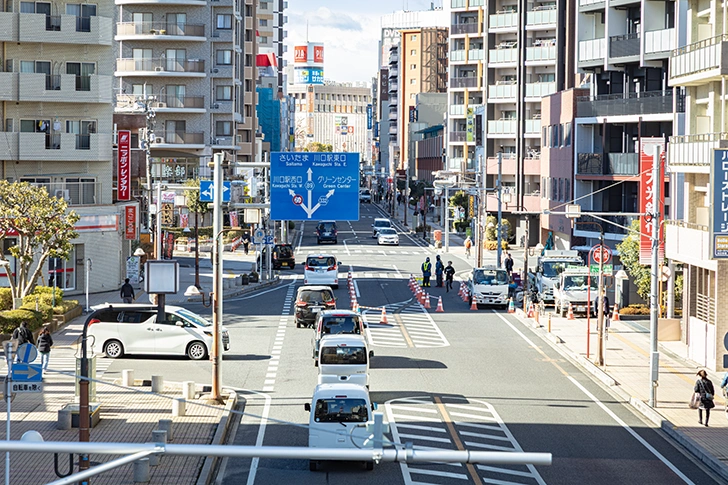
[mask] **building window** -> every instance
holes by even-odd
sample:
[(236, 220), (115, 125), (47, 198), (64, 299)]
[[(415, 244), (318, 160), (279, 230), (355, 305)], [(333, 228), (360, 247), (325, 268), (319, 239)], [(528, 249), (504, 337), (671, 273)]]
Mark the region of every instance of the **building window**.
[(215, 128), (215, 132), (216, 136), (226, 137), (228, 136), (232, 136), (232, 121), (216, 121)]
[(414, 85), (415, 83), (416, 85), (416, 79), (412, 78), (410, 81), (410, 84)]
[(232, 86), (216, 86), (216, 101), (232, 101)]
[(564, 124), (564, 146), (566, 147), (570, 147), (571, 145), (572, 131), (572, 126), (571, 122), (568, 122)]
[(411, 40), (414, 41), (418, 40), (417, 39), (417, 35), (415, 34), (414, 34), (411, 36)]
[(260, 2), (259, 4), (259, 8), (262, 10), (268, 10), (269, 8), (269, 3), (267, 2)]
[(410, 67), (411, 70), (415, 70), (417, 69), (417, 65), (415, 64), (411, 64)]
[(268, 37), (266, 36), (260, 36), (259, 39), (259, 43), (264, 44), (268, 44)]
[(410, 55), (415, 56), (417, 51), (414, 49), (413, 48), (410, 52)]
[(245, 66), (248, 67), (252, 67), (252, 55), (250, 54), (246, 54), (245, 57)]
[(216, 65), (232, 65), (232, 50), (216, 50)]
[(245, 82), (245, 92), (251, 92), (252, 90), (252, 80), (248, 79), (246, 79)]
[(259, 19), (259, 25), (262, 26), (268, 26), (268, 20), (266, 19)]
[(232, 14), (217, 14), (216, 20), (216, 25), (217, 29), (226, 30), (232, 30)]

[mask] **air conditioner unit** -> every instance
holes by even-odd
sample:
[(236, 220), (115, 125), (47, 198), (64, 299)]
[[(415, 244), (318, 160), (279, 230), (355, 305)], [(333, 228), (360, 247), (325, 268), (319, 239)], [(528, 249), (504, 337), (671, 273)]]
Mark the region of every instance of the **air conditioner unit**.
[(163, 67), (159, 66), (157, 66), (156, 68), (155, 66), (155, 71), (158, 72), (162, 72), (164, 70)]
[(165, 102), (157, 102), (156, 104), (156, 108), (165, 108), (167, 107), (167, 103)]
[(67, 189), (56, 189), (55, 192), (55, 197), (57, 198), (61, 198), (68, 202), (70, 202), (71, 201), (70, 196), (70, 191)]
[(155, 137), (154, 142), (158, 144), (164, 143), (164, 138), (162, 137)]

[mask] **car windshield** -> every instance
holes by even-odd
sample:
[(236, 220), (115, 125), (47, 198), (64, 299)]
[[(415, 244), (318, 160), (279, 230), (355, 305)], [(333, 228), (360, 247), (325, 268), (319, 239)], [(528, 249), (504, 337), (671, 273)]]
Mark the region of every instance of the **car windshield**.
[(320, 223), (318, 227), (319, 232), (320, 231), (331, 231), (335, 229), (335, 223)]
[(561, 274), (567, 266), (567, 264), (572, 264), (574, 263), (561, 262), (558, 261), (554, 262), (543, 262), (543, 276), (550, 278), (554, 278)]
[(363, 399), (343, 398), (336, 398), (334, 399), (319, 399), (316, 403), (314, 413), (314, 418), (316, 422), (366, 422), (368, 418), (367, 402)]
[(360, 334), (360, 325), (357, 317), (348, 316), (332, 317), (325, 317), (322, 326), (322, 334)]
[[(563, 289), (566, 291), (583, 291), (587, 290), (588, 280), (587, 275), (576, 275), (574, 276), (565, 276), (564, 279)], [(591, 289), (595, 291), (598, 289), (597, 282), (598, 278), (591, 278)]]
[(334, 257), (326, 257), (323, 256), (319, 257), (309, 257), (306, 262), (306, 265), (310, 267), (328, 267), (335, 266), (336, 262)]
[(365, 347), (340, 347), (342, 346), (330, 347), (324, 346), (321, 350), (321, 354), (319, 360), (320, 364), (325, 365), (363, 365), (367, 363), (367, 353)]
[(291, 246), (279, 246), (278, 248), (277, 246), (277, 251), (280, 257), (287, 258), (292, 256), (293, 252)]
[(388, 220), (375, 220), (374, 225), (376, 227), (382, 228), (383, 227), (391, 227), (391, 222)]
[(397, 234), (396, 230), (395, 230), (391, 228), (384, 228), (379, 231), (380, 236), (381, 235), (395, 235)]
[(473, 272), (473, 283), (476, 285), (502, 285), (508, 283), (508, 278), (505, 270), (489, 270), (475, 269)]
[(303, 290), (299, 295), (299, 300), (308, 303), (314, 303), (329, 302), (333, 300), (333, 296), (330, 291), (326, 290)]
[(207, 327), (212, 326), (211, 322), (196, 314), (185, 309), (182, 309), (178, 311), (179, 314), (189, 321), (195, 324), (203, 327)]
[(362, 191), (362, 194), (365, 195), (370, 195), (370, 191), (367, 189), (366, 189)]

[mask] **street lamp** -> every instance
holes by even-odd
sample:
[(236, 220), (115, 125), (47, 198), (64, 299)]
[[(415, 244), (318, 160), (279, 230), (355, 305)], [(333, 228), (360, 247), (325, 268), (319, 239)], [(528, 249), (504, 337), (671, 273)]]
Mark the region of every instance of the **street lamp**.
[(205, 308), (210, 307), (213, 301), (214, 295), (212, 292), (208, 293), (208, 301), (209, 302), (205, 303), (205, 292), (201, 292), (199, 288), (194, 285), (190, 285), (184, 293), (184, 296), (188, 297), (192, 297), (201, 296), (202, 298), (202, 303)]

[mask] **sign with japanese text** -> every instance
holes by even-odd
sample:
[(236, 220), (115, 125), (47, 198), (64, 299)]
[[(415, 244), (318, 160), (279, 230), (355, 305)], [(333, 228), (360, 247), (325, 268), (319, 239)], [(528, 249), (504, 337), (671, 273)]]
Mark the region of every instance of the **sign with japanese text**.
[(728, 150), (724, 149), (716, 149), (714, 152), (714, 160), (711, 166), (710, 189), (711, 210), (710, 225), (710, 251), (711, 259), (728, 259)]
[(466, 142), (475, 142), (475, 117), (473, 108), (468, 108), (466, 116)]
[(373, 106), (372, 104), (368, 104), (366, 109), (367, 121), (367, 129), (370, 130), (373, 128)]
[(125, 240), (137, 240), (137, 206), (129, 205), (125, 207), (125, 214), (124, 218), (125, 222)]
[[(664, 166), (665, 154), (664, 149), (665, 143), (663, 138), (641, 138), (640, 149), (640, 187), (639, 192), (640, 202), (639, 211), (649, 215), (640, 217), (640, 265), (651, 265), (652, 235), (653, 224), (659, 224), (659, 220), (664, 216)], [(653, 166), (655, 151), (660, 149), (660, 167), (658, 181), (653, 178)], [(660, 261), (664, 258), (664, 241), (663, 234), (664, 228), (660, 226), (659, 241), (660, 239), (659, 254)], [(654, 199), (655, 184), (662, 182), (659, 201)], [(658, 211), (661, 218), (655, 218), (650, 215)]]
[(306, 63), (308, 59), (308, 46), (306, 45), (294, 46), (294, 63)]
[(237, 211), (231, 211), (229, 214), (230, 223), (231, 227), (239, 227), (238, 215)]
[(118, 133), (117, 153), (118, 157), (117, 194), (117, 200), (122, 201), (127, 201), (131, 199), (131, 147), (131, 131), (127, 130), (120, 130)]
[(324, 61), (324, 46), (322, 45), (314, 45), (313, 48), (313, 55), (314, 53), (313, 62), (316, 63), (323, 63)]

